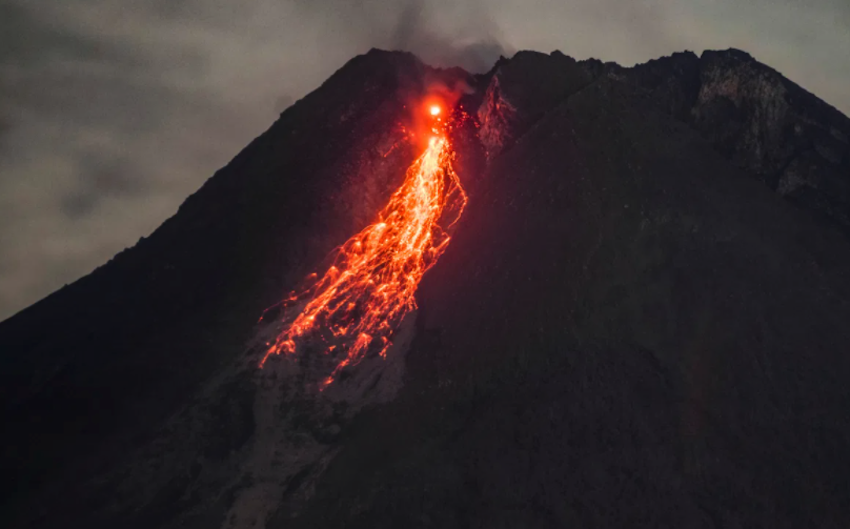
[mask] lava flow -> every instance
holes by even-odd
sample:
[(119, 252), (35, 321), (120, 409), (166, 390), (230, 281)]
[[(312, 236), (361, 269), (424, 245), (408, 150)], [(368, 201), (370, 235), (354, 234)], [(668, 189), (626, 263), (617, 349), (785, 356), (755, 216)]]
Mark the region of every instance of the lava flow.
[(331, 383), (343, 368), (358, 363), (372, 350), (384, 357), (390, 345), (393, 334), (406, 314), (417, 307), (414, 295), (424, 273), (435, 264), (448, 245), (450, 238), (447, 232), (459, 219), (467, 202), (467, 197), (452, 166), (454, 155), (446, 124), (440, 119), (441, 106), (431, 105), (427, 112), (432, 116), (428, 147), (408, 168), (404, 182), (378, 216), (376, 221), (351, 238), (338, 249), (333, 265), (307, 292), (292, 295), (285, 303), (285, 307), (302, 306), (297, 316), (285, 315), (286, 326), (264, 356), (261, 367), (272, 354), (295, 354), (307, 342), (341, 359), (334, 370), (321, 384), (322, 389)]

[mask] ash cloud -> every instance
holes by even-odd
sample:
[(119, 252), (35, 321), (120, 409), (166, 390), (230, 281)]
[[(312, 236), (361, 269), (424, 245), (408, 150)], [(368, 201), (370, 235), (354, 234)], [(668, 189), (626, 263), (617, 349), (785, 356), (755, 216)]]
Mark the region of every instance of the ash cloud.
[(414, 52), (428, 64), (445, 67), (458, 66), (473, 73), (482, 73), (490, 69), (499, 57), (512, 55), (514, 50), (504, 43), (495, 24), (488, 18), (484, 9), (479, 10), (477, 19), (471, 12), (457, 30), (464, 38), (452, 39), (438, 30), (423, 2), (414, 0), (403, 4), (391, 41), (391, 48)]
[(251, 3), (232, 0), (77, 0), (73, 2), (3, 1), (0, 5), (0, 320), (85, 274), (154, 229), (177, 210), (180, 203), (251, 140), (270, 125), (278, 113), (317, 86), (353, 56), (372, 47), (409, 50), (435, 66), (460, 66), (473, 71), (486, 71), (500, 55), (510, 56), (515, 49), (560, 50), (579, 59), (593, 56), (629, 65), (680, 49), (741, 47), (843, 110), (850, 110), (850, 70), (842, 68), (850, 51), (850, 5), (842, 0), (717, 1), (708, 3), (691, 0), (541, 0), (511, 1), (259, 0)]

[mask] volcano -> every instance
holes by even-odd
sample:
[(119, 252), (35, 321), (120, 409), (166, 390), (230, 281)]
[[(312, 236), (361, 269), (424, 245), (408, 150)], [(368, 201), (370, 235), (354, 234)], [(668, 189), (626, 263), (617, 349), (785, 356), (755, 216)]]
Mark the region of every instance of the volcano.
[(351, 60), (316, 90), (283, 112), (274, 124), (193, 194), (162, 227), (90, 274), (0, 324), (0, 388), (3, 430), (0, 523), (11, 528), (615, 527), (847, 527), (850, 517), (850, 119), (741, 50), (680, 53), (631, 68), (553, 53), (520, 52), (481, 75), (429, 67), (409, 53), (374, 50)]

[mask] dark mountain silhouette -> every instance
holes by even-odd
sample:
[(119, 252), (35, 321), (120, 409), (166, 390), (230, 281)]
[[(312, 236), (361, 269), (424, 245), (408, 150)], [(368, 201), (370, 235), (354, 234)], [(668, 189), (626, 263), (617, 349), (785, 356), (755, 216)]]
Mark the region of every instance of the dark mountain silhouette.
[[(850, 521), (850, 325), (850, 119), (740, 50), (679, 54), (633, 67), (530, 52), (500, 60), (486, 76), (428, 68), (408, 53), (372, 51), (349, 62), (317, 90), (285, 111), (274, 125), (216, 174), (153, 234), (85, 277), (0, 324), (0, 399), (3, 429), (0, 521), (4, 527), (168, 528), (253, 527), (846, 527)], [(295, 364), (279, 359), (260, 371), (256, 360), (274, 317), (256, 321), (352, 234), (370, 223), (400, 183), (416, 152), (399, 130), (415, 121), (411, 105), (437, 84), (464, 94), (457, 106), (476, 118), (454, 131), (458, 172), (471, 198), (449, 248), (419, 286), (419, 309), (405, 319), (387, 359), (371, 358), (350, 369), (321, 395), (304, 388), (320, 358)]]

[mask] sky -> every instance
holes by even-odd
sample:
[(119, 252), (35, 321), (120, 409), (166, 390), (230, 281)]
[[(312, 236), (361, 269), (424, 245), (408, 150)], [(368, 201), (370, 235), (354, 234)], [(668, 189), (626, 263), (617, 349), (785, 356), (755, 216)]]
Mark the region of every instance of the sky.
[(352, 57), (373, 47), (410, 50), (436, 66), (458, 65), (484, 71), (502, 54), (508, 56), (519, 49), (559, 50), (577, 59), (593, 57), (628, 66), (677, 51), (736, 48), (745, 50), (850, 115), (850, 3), (846, 0), (497, 0), (257, 0), (0, 0), (0, 321), (85, 274), (150, 233), (176, 210), (182, 201), (272, 123), (280, 112), (317, 86)]

